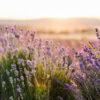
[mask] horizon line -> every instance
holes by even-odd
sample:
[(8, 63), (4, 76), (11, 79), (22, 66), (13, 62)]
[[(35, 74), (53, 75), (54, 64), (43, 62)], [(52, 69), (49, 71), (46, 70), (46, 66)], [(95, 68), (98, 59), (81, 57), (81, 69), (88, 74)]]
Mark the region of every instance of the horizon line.
[(88, 18), (92, 19), (90, 18), (100, 19), (100, 17), (86, 17), (82, 16), (84, 17), (41, 17), (29, 18), (0, 18), (0, 20), (30, 20), (43, 19), (67, 19), (80, 18)]

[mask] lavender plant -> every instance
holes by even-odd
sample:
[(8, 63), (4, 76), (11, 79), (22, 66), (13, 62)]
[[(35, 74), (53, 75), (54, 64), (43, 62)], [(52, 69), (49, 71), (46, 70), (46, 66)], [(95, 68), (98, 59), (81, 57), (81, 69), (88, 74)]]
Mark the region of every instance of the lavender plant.
[[(43, 40), (38, 37), (36, 31), (30, 31), (26, 29), (20, 29), (15, 25), (12, 27), (8, 27), (0, 26), (0, 79), (0, 96), (1, 100), (99, 100), (100, 98), (100, 59), (92, 49), (86, 43), (84, 49), (83, 47), (81, 51), (76, 51), (75, 47), (73, 50), (61, 46), (52, 41), (48, 40)], [(91, 41), (89, 42), (99, 55), (100, 47), (98, 42)], [(99, 40), (99, 32), (96, 28), (96, 33)]]

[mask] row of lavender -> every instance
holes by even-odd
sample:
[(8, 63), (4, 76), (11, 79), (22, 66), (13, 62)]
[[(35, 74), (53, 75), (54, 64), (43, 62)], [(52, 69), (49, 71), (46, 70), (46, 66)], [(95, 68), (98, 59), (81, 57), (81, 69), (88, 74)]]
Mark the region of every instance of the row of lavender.
[[(1, 100), (99, 100), (100, 98), (100, 59), (91, 48), (87, 45), (84, 46), (81, 51), (77, 51), (76, 47), (74, 49), (62, 47), (52, 41), (44, 40), (40, 39), (37, 35), (37, 31), (32, 31), (20, 29), (16, 27), (16, 25), (12, 27), (0, 27), (0, 96)], [(96, 42), (92, 42), (91, 40), (91, 43), (99, 55), (100, 49), (99, 40)], [(96, 29), (98, 40), (99, 38), (98, 30)]]

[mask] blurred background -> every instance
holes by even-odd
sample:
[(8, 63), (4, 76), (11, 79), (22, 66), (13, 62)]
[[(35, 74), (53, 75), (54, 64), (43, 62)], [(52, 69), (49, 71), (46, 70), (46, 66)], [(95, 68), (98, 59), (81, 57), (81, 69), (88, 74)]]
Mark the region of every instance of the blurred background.
[(33, 30), (37, 30), (39, 37), (44, 39), (48, 39), (52, 40), (57, 41), (62, 44), (67, 46), (68, 45), (72, 46), (77, 45), (79, 46), (79, 42), (80, 40), (84, 40), (84, 38), (87, 38), (89, 40), (96, 40), (95, 28), (100, 28), (100, 0), (0, 0), (0, 26), (9, 26), (16, 25), (20, 27), (29, 30), (27, 29)]

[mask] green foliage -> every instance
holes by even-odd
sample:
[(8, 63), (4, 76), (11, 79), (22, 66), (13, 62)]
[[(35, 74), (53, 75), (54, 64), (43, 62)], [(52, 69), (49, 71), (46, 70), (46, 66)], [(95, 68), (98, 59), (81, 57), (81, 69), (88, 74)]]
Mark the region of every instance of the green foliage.
[[(76, 100), (75, 99), (74, 94), (72, 90), (70, 88), (71, 83), (72, 85), (71, 79), (69, 79), (69, 78), (66, 74), (64, 70), (57, 70), (53, 76), (52, 77), (51, 85), (50, 92), (50, 100), (58, 100), (60, 99), (58, 98), (63, 98), (59, 100)], [(64, 85), (66, 84), (70, 85), (69, 86), (68, 88)]]
[[(0, 61), (0, 73), (1, 77), (0, 82), (1, 85), (0, 86), (2, 86), (2, 82), (5, 82), (4, 87), (0, 87), (2, 92), (1, 95), (3, 100), (8, 100), (9, 97), (13, 97), (14, 100), (18, 100), (18, 98), (24, 100), (49, 100), (49, 98), (52, 98), (52, 94), (53, 95), (57, 96), (59, 93), (59, 96), (63, 96), (63, 98), (68, 98), (71, 100), (70, 98), (73, 98), (72, 96), (71, 89), (70, 91), (64, 88), (64, 85), (59, 84), (54, 82), (54, 78), (56, 77), (57, 78), (63, 83), (67, 83), (71, 85), (72, 83), (68, 76), (66, 74), (64, 70), (60, 70), (59, 68), (53, 72), (52, 71), (49, 67), (48, 70), (46, 70), (44, 64), (39, 62), (38, 63), (36, 66), (36, 68), (34, 69), (36, 72), (32, 74), (31, 73), (32, 70), (28, 64), (27, 66), (27, 60), (31, 60), (34, 58), (27, 53), (23, 53), (21, 50), (17, 52), (16, 55), (15, 55), (9, 51), (8, 53), (7, 51), (7, 55), (1, 57), (3, 58)], [(19, 64), (19, 59), (22, 59), (24, 61), (24, 65), (20, 63)], [(25, 72), (25, 67), (29, 74), (30, 75), (26, 75)], [(20, 88), (20, 92), (17, 92), (18, 85)], [(70, 93), (71, 94), (67, 97), (65, 95), (68, 93)], [(14, 72), (17, 70), (18, 71), (18, 75)], [(21, 77), (22, 75), (24, 80), (21, 79)], [(63, 93), (61, 92), (66, 92), (64, 93), (66, 94), (62, 95)], [(10, 78), (12, 78), (12, 84)], [(46, 76), (48, 75), (49, 77)], [(53, 68), (52, 66), (51, 68)], [(17, 69), (14, 69), (15, 68)]]

